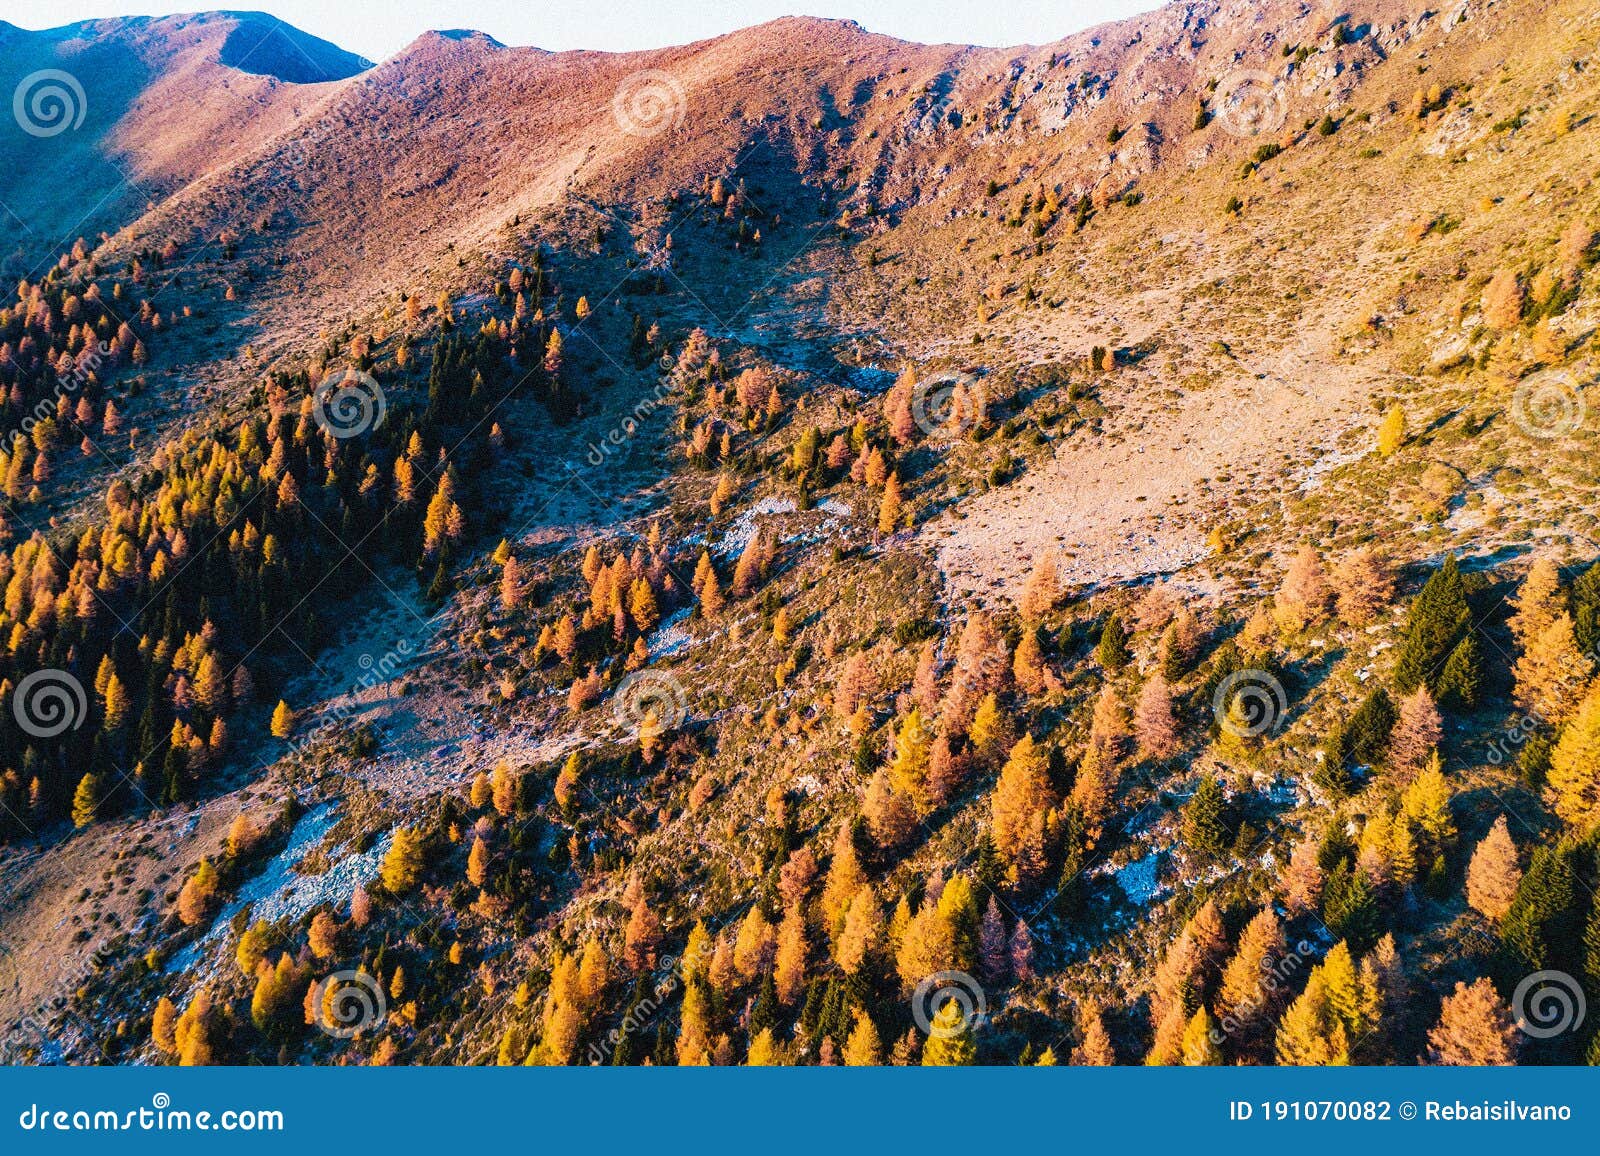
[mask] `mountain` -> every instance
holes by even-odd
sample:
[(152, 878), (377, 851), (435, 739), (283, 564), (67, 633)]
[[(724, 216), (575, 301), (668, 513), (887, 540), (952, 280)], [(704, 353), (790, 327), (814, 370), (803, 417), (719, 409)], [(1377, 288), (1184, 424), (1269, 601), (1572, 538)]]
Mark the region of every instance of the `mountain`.
[[(328, 85), (356, 76), (371, 64), (262, 13), (230, 12), (156, 18), (136, 17), (84, 22), (35, 33), (0, 22), (0, 64), (14, 98), (32, 109), (26, 126), (14, 115), (0, 125), (0, 149), (10, 162), (0, 180), (0, 198), (9, 206), (8, 234), (17, 234), (15, 251), (26, 260), (78, 235), (131, 220), (139, 210), (248, 153), (290, 126), (303, 106), (317, 99)], [(72, 80), (64, 85), (44, 74), (65, 72)], [(65, 186), (75, 189), (71, 198), (59, 195)]]
[(1011, 50), (906, 43), (843, 21), (791, 17), (693, 44), (622, 54), (509, 47), (470, 29), (428, 33), (376, 66), (260, 14), (224, 13), (0, 32), (0, 79), (54, 85), (67, 105), (0, 123), (0, 235), (17, 299), (0, 312), (0, 409), (8, 427), (0, 667), (0, 1016), (23, 1059), (212, 1062), (798, 1062), (964, 1056), (931, 1021), (958, 1005), (980, 1061), (1316, 1062), (1570, 1062), (1593, 1054), (1593, 1028), (1515, 1032), (1533, 973), (1587, 985), (1580, 928), (1593, 925), (1598, 569), (1591, 494), (1598, 18), (1578, 0), (1323, 4), (1206, 0)]

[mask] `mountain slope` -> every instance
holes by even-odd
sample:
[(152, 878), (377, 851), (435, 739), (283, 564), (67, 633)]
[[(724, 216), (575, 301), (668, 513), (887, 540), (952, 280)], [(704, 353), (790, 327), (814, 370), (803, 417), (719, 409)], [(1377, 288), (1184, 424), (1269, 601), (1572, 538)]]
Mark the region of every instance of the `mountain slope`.
[[(304, 85), (276, 47), (265, 79), (237, 49), (242, 17), (196, 18), (193, 46), (127, 83), (247, 124), (242, 139), (180, 132), (147, 106), (97, 135), (170, 184), (100, 245), (84, 244), (0, 313), (0, 364), (15, 417), (63, 382), (85, 402), (8, 457), (2, 698), (50, 669), (79, 681), (82, 727), (43, 737), (1, 717), (1, 947), (52, 962), (0, 974), (0, 1011), (49, 1026), (21, 1045), (28, 1058), (174, 1058), (160, 1018), (182, 1007), (205, 1046), (185, 1061), (815, 1062), (850, 1045), (900, 1063), (928, 1047), (931, 978), (961, 971), (990, 1011), (966, 1025), (984, 1063), (1038, 1056), (1177, 1062), (1185, 1029), (1232, 1022), (1203, 1059), (1416, 1062), (1454, 985), (1583, 968), (1572, 935), (1548, 943), (1526, 930), (1599, 920), (1577, 888), (1555, 913), (1541, 871), (1596, 881), (1581, 723), (1600, 606), (1589, 395), (1600, 314), (1593, 180), (1600, 167), (1599, 17), (1581, 2), (1189, 4), (1016, 51), (905, 44), (842, 22), (789, 18), (693, 45), (618, 55), (512, 49), (474, 32), (430, 33), (370, 71), (308, 46), (345, 78)], [(1505, 914), (1467, 883), (1477, 848), (1503, 814), (1530, 878)], [(385, 1011), (352, 1041), (305, 997), (335, 971)], [(1316, 994), (1347, 973), (1378, 1020), (1335, 1024)], [(1592, 1034), (1518, 1043), (1532, 1062), (1583, 1057)], [(1285, 984), (1244, 1008), (1264, 943)], [(1327, 1038), (1277, 1031), (1291, 996)], [(353, 436), (332, 423), (329, 383), (346, 386)], [(85, 138), (56, 159), (65, 171), (99, 163)], [(238, 113), (210, 85), (262, 99)]]
[(2, 231), (11, 263), (30, 262), (78, 236), (118, 225), (143, 208), (245, 153), (290, 125), (322, 86), (357, 75), (368, 63), (261, 13), (208, 13), (199, 15), (90, 21), (36, 33), (0, 23), (0, 76), (27, 113), (0, 121), (0, 198), (10, 210)]

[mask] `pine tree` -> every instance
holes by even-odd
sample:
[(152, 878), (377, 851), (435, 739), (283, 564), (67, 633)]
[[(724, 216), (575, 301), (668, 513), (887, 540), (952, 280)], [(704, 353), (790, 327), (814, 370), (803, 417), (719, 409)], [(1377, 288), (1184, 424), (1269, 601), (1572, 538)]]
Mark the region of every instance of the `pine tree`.
[(1346, 723), (1332, 732), (1325, 746), (1324, 768), (1348, 768), (1381, 762), (1387, 754), (1391, 734), (1397, 720), (1397, 713), (1386, 691), (1381, 687), (1376, 687)]
[(1134, 732), (1142, 755), (1148, 759), (1161, 760), (1171, 756), (1177, 749), (1177, 721), (1174, 714), (1171, 690), (1164, 675), (1158, 672), (1148, 679), (1141, 691), (1134, 713)]
[(1105, 1028), (1102, 1011), (1098, 1003), (1091, 999), (1080, 1004), (1078, 1010), (1079, 1035), (1081, 1042), (1071, 1053), (1070, 1063), (1076, 1066), (1116, 1066), (1117, 1058), (1109, 1034)]
[(1114, 673), (1121, 671), (1132, 659), (1128, 648), (1126, 631), (1119, 615), (1114, 612), (1105, 620), (1096, 649), (1096, 659), (1107, 672)]
[(285, 701), (280, 700), (273, 712), (270, 723), (270, 731), (273, 736), (280, 739), (288, 739), (293, 732), (295, 723), (295, 714)]
[(1469, 630), (1451, 650), (1435, 686), (1437, 701), (1442, 708), (1458, 712), (1470, 711), (1479, 704), (1482, 691), (1484, 658), (1481, 646), (1474, 632)]
[(1467, 629), (1470, 619), (1464, 586), (1453, 554), (1432, 574), (1410, 609), (1394, 675), (1395, 686), (1401, 694), (1409, 694), (1425, 682), (1436, 691), (1443, 666)]
[(1406, 417), (1403, 407), (1397, 401), (1386, 412), (1378, 433), (1377, 444), (1378, 453), (1385, 458), (1392, 457), (1404, 444), (1407, 438)]
[(1426, 1059), (1429, 1064), (1467, 1066), (1508, 1066), (1514, 1064), (1517, 1051), (1517, 1035), (1509, 1008), (1486, 976), (1469, 985), (1458, 981), (1454, 993), (1444, 999), (1438, 1023), (1428, 1034), (1429, 1046)]
[(1323, 889), (1323, 918), (1328, 928), (1334, 935), (1363, 949), (1376, 941), (1379, 935), (1380, 908), (1365, 875), (1351, 869), (1348, 863), (1341, 861), (1328, 872)]
[(1026, 734), (1011, 750), (991, 798), (991, 833), (996, 850), (1007, 865), (1011, 878), (1018, 883), (1032, 882), (1044, 868), (1044, 849), (1040, 819), (1051, 800), (1046, 754)]
[(380, 876), (384, 888), (392, 894), (403, 894), (413, 889), (420, 880), (423, 867), (423, 835), (417, 828), (402, 827), (395, 830), (391, 845), (383, 860)]
[(1594, 654), (1600, 645), (1600, 561), (1591, 564), (1585, 572), (1576, 579), (1571, 590), (1571, 603), (1576, 641), (1583, 654)]
[(1600, 679), (1588, 690), (1551, 753), (1547, 779), (1547, 796), (1555, 812), (1569, 824), (1578, 828), (1590, 826), (1600, 814)]
[(1195, 1011), (1185, 1028), (1180, 1044), (1180, 1052), (1184, 1066), (1219, 1066), (1225, 1062), (1215, 1037), (1220, 1035), (1216, 1022), (1205, 1007), (1201, 1007)]
[(1227, 801), (1217, 780), (1213, 776), (1207, 775), (1202, 777), (1193, 795), (1184, 810), (1182, 833), (1184, 844), (1198, 855), (1209, 857), (1219, 855), (1230, 844), (1230, 824), (1227, 812)]
[(922, 1066), (969, 1066), (976, 1063), (976, 1045), (972, 1028), (960, 1004), (955, 999), (948, 999), (936, 1013), (931, 1024), (932, 1032), (923, 1047)]
[(1515, 845), (1509, 833), (1506, 817), (1502, 813), (1473, 853), (1467, 874), (1466, 894), (1469, 905), (1496, 923), (1503, 919), (1510, 909), (1522, 876)]
[(90, 826), (98, 816), (100, 808), (105, 798), (104, 784), (100, 776), (90, 773), (84, 775), (78, 784), (72, 803), (71, 816), (74, 827), (80, 829)]
[(1389, 767), (1404, 780), (1405, 776), (1422, 768), (1437, 748), (1442, 738), (1442, 721), (1431, 694), (1425, 685), (1418, 687), (1401, 701), (1397, 722), (1389, 740)]
[(1577, 956), (1583, 927), (1584, 896), (1575, 863), (1576, 853), (1571, 843), (1564, 841), (1553, 846), (1536, 846), (1500, 928), (1509, 973), (1521, 974), (1563, 966)]
[(881, 1041), (877, 1028), (869, 1015), (858, 1007), (851, 1010), (854, 1022), (843, 1053), (843, 1060), (846, 1066), (876, 1066), (882, 1063), (882, 1052)]

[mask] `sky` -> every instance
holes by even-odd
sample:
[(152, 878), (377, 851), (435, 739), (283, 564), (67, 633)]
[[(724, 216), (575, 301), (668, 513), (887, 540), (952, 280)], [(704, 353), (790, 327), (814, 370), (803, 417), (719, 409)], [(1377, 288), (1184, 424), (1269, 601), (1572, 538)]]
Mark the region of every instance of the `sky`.
[[(871, 30), (910, 40), (1004, 46), (1052, 41), (1092, 25), (1158, 7), (1162, 0), (468, 0), (230, 0), (219, 0), (214, 6), (262, 9), (295, 26), (373, 60), (384, 60), (426, 30), (471, 27), (510, 45), (531, 45), (552, 50), (581, 48), (623, 51), (689, 42), (786, 15), (797, 14), (854, 19)], [(3, 0), (0, 18), (25, 28), (42, 29), (91, 18), (204, 10), (208, 0), (173, 3), (147, 0)]]

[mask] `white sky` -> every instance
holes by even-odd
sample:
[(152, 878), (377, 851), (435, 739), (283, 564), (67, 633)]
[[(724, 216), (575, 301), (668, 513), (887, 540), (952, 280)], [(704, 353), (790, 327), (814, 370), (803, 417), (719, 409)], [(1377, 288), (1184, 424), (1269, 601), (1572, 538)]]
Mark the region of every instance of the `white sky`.
[[(996, 46), (1049, 42), (1098, 23), (1158, 7), (1161, 0), (469, 0), (233, 0), (268, 12), (308, 32), (374, 60), (385, 59), (426, 30), (468, 27), (486, 32), (507, 45), (532, 45), (553, 50), (580, 48), (629, 50), (689, 42), (789, 14), (851, 18), (873, 31), (922, 42), (954, 42)], [(3, 0), (0, 18), (28, 29), (42, 29), (86, 19), (139, 14), (153, 15), (204, 9), (205, 0), (174, 3), (145, 0)]]

